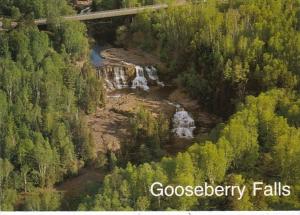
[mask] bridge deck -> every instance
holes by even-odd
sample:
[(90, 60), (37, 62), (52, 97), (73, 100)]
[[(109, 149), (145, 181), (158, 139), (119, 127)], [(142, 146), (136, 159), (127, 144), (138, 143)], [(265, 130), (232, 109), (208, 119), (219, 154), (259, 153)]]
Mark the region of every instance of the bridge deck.
[[(88, 20), (101, 19), (106, 18), (117, 17), (122, 16), (133, 15), (144, 12), (146, 10), (158, 10), (165, 9), (169, 6), (166, 4), (156, 4), (158, 5), (153, 5), (140, 7), (132, 8), (125, 8), (113, 10), (109, 10), (85, 14), (81, 14), (69, 16), (64, 16), (63, 18), (67, 20), (77, 20), (81, 21)], [(34, 21), (36, 25), (43, 25), (47, 24), (47, 19), (43, 18), (44, 19), (37, 19)]]

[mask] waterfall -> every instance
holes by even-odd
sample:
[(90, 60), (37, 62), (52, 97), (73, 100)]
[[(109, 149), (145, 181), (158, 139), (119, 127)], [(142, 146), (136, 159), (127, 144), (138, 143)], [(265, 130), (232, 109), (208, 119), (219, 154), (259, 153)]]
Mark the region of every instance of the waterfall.
[(123, 68), (118, 67), (114, 67), (114, 82), (117, 89), (122, 89), (128, 87), (125, 76), (125, 72)]
[(154, 81), (156, 81), (157, 84), (163, 87), (165, 86), (163, 82), (159, 81), (159, 79), (157, 73), (157, 69), (153, 66), (150, 67), (146, 66), (145, 69), (149, 78), (150, 79)]
[(82, 9), (79, 14), (82, 15), (83, 14), (87, 14), (91, 12), (91, 8), (89, 7)]
[(113, 90), (115, 89), (113, 83), (110, 81), (106, 70), (100, 70), (99, 72), (101, 77), (104, 79), (105, 83), (105, 87), (109, 89), (107, 90)]
[(173, 130), (172, 130), (178, 137), (183, 138), (189, 139), (193, 138), (193, 132), (196, 127), (193, 119), (188, 113), (187, 111), (186, 111), (182, 108), (178, 108), (175, 113), (173, 119)]
[[(116, 89), (121, 89), (128, 88), (130, 81), (131, 83), (131, 88), (133, 89), (140, 88), (146, 91), (148, 91), (149, 90), (148, 81), (151, 81), (151, 84), (156, 81), (156, 84), (161, 86), (164, 87), (164, 83), (160, 81), (157, 73), (157, 69), (155, 67), (151, 66), (142, 67), (140, 66), (124, 62), (122, 62), (124, 66), (124, 64), (128, 66), (136, 68), (135, 69), (135, 76), (133, 80), (132, 81), (130, 73), (127, 73), (126, 67), (122, 66), (109, 66), (105, 67), (100, 70), (101, 71), (99, 75), (104, 79), (106, 84), (106, 88), (111, 91), (115, 90)], [(145, 73), (144, 71), (145, 68)]]
[(152, 67), (151, 68), (146, 66), (145, 69), (149, 78), (150, 79), (156, 81), (158, 80), (157, 72), (156, 68)]
[(142, 67), (138, 66), (135, 66), (136, 73), (136, 77), (135, 78), (132, 82), (132, 88), (135, 89), (138, 87), (144, 89), (142, 90), (148, 91), (149, 89), (148, 84), (147, 86), (147, 81), (144, 75), (144, 71)]

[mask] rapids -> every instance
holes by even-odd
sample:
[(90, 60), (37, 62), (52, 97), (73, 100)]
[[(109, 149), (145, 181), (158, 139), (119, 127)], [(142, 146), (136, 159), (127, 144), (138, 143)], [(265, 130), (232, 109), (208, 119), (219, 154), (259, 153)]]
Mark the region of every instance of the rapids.
[(183, 138), (190, 139), (194, 137), (193, 134), (194, 129), (196, 128), (195, 125), (194, 119), (190, 116), (188, 112), (182, 108), (178, 108), (176, 111), (176, 112), (173, 117), (173, 130), (172, 130), (178, 137)]
[[(91, 59), (93, 64), (98, 70), (98, 74), (103, 78), (105, 82), (105, 86), (108, 91), (112, 91), (117, 90), (128, 88), (135, 89), (141, 89), (145, 91), (149, 91), (151, 86), (154, 84), (164, 87), (164, 83), (159, 80), (158, 73), (157, 69), (154, 66), (150, 65), (142, 67), (143, 66), (136, 65), (123, 61), (122, 60), (120, 65), (114, 66), (103, 67), (102, 62), (102, 56), (99, 54), (100, 48), (96, 46), (92, 51), (91, 55)], [(194, 120), (186, 110), (179, 104), (173, 103), (169, 101), (165, 101), (170, 105), (176, 108), (172, 121), (173, 127), (172, 132), (180, 138), (191, 139), (194, 137), (193, 131), (196, 129)], [(118, 94), (119, 95), (111, 95), (107, 97), (114, 98), (118, 98), (122, 96)], [(134, 73), (130, 72), (131, 69)]]
[[(139, 88), (147, 92), (150, 88), (149, 84), (156, 84), (162, 87), (165, 86), (163, 82), (159, 81), (157, 70), (154, 66), (148, 66), (144, 67), (125, 62), (124, 61), (120, 63), (124, 64), (119, 66), (115, 66), (101, 67), (97, 68), (99, 74), (104, 80), (106, 89), (112, 91), (116, 89), (120, 89), (129, 88), (135, 89)], [(132, 77), (132, 73), (129, 72), (129, 68), (133, 68), (135, 73), (135, 77)]]
[(135, 66), (136, 74), (136, 76), (132, 82), (132, 84), (131, 88), (133, 89), (140, 88), (146, 91), (150, 90), (149, 89), (149, 87), (147, 83), (147, 79), (146, 79), (144, 74), (144, 70), (143, 68), (139, 66)]

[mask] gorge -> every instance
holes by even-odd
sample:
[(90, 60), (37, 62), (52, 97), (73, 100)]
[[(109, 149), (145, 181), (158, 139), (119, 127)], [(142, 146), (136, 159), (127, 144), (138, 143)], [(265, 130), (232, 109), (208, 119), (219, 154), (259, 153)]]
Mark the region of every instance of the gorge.
[[(97, 48), (92, 48), (91, 59), (93, 64), (97, 71), (97, 77), (98, 77), (104, 80), (105, 86), (108, 92), (108, 98), (118, 98), (122, 95), (118, 94), (119, 95), (114, 94), (115, 90), (127, 89), (142, 90), (148, 92), (152, 86), (158, 86), (162, 91), (165, 86), (164, 82), (160, 81), (158, 74), (158, 70), (155, 66), (151, 65), (136, 65), (132, 63), (127, 62), (122, 59), (118, 62), (115, 57), (113, 60), (104, 58), (101, 54), (101, 49)], [(171, 130), (177, 137), (182, 138), (191, 139), (194, 137), (193, 132), (196, 128), (195, 125), (194, 120), (181, 104), (169, 102), (166, 103), (170, 105), (176, 107), (172, 120), (173, 127)], [(94, 51), (97, 49), (98, 53)]]

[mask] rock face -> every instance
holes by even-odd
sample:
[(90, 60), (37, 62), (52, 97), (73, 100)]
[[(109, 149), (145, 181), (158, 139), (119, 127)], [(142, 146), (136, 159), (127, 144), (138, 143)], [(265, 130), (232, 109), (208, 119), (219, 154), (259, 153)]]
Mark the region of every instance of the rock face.
[[(147, 66), (143, 67), (122, 61), (120, 65), (111, 65), (103, 67), (99, 70), (99, 74), (105, 81), (106, 90), (111, 91), (118, 90), (126, 88), (137, 89), (141, 89), (145, 91), (149, 91), (150, 87), (156, 85), (163, 87), (165, 86), (163, 82), (159, 81), (157, 70), (154, 66)], [(169, 105), (176, 107), (176, 111), (173, 117), (173, 130), (174, 134), (180, 138), (190, 139), (194, 137), (193, 132), (196, 128), (195, 125), (194, 120), (185, 109), (181, 107), (181, 105), (168, 102)]]
[(105, 81), (105, 86), (107, 90), (111, 91), (119, 89), (129, 88), (136, 89), (138, 88), (147, 91), (150, 89), (149, 85), (158, 85), (163, 87), (164, 83), (159, 80), (157, 73), (157, 69), (153, 66), (148, 66), (144, 67), (124, 62), (120, 63), (122, 64), (116, 65), (105, 66), (98, 69), (98, 76), (103, 78)]

